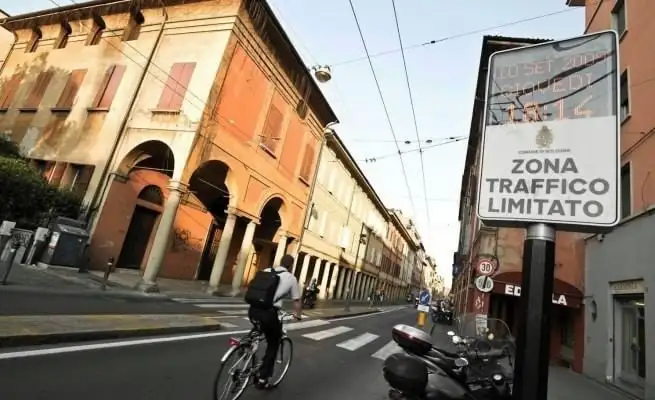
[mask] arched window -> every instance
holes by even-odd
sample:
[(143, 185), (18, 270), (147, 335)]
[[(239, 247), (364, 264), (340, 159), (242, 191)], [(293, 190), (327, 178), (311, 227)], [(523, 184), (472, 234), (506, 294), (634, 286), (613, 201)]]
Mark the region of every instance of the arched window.
[(139, 199), (155, 204), (159, 205), (163, 205), (164, 199), (163, 193), (159, 187), (154, 185), (149, 185), (142, 189), (138, 196)]

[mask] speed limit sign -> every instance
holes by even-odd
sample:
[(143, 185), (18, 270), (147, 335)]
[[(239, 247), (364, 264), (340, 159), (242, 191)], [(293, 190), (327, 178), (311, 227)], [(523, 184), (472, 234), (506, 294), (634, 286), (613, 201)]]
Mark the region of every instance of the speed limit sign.
[(492, 275), (495, 271), (496, 269), (496, 265), (494, 261), (490, 259), (484, 258), (482, 258), (478, 260), (477, 267), (477, 271), (479, 275), (486, 276)]

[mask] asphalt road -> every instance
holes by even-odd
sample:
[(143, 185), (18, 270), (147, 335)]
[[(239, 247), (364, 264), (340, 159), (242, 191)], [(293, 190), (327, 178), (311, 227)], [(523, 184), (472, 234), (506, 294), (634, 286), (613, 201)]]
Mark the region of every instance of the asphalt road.
[[(204, 334), (110, 342), (64, 347), (41, 347), (37, 349), (11, 350), (19, 353), (0, 353), (0, 398), (8, 400), (49, 400), (59, 398), (71, 400), (110, 400), (179, 399), (211, 400), (214, 376), (217, 370), (218, 361), (227, 348), (231, 332), (217, 332)], [(250, 388), (241, 399), (329, 400), (344, 399), (386, 400), (388, 388), (381, 374), (383, 359), (396, 349), (391, 346), (390, 329), (397, 323), (414, 324), (416, 313), (411, 307), (372, 315), (338, 320), (307, 320), (289, 332), (294, 344), (294, 353), (291, 368), (286, 378), (278, 388), (264, 393)], [(622, 399), (596, 387), (590, 392), (584, 378), (573, 377), (572, 373), (562, 371), (559, 380), (550, 380), (549, 400), (616, 400)], [(442, 344), (448, 340), (445, 331), (449, 328), (441, 327), (434, 338)]]
[[(60, 398), (72, 400), (105, 399), (110, 400), (177, 399), (211, 400), (212, 386), (219, 359), (227, 348), (229, 335), (210, 336), (206, 338), (100, 349), (89, 349), (60, 354), (46, 354), (29, 357), (3, 359), (0, 352), (0, 397), (4, 400), (34, 400)], [(272, 392), (249, 390), (241, 399), (307, 399), (324, 400), (341, 398), (386, 399), (387, 388), (381, 375), (382, 360), (371, 356), (390, 341), (390, 329), (395, 323), (414, 322), (413, 312), (402, 310), (339, 321), (335, 320), (312, 328), (292, 330), (290, 335), (294, 341), (294, 352), (291, 370), (281, 385)], [(368, 344), (352, 351), (335, 345), (368, 332), (380, 336)], [(352, 328), (347, 332), (321, 340), (313, 340), (302, 335), (335, 328), (345, 329)]]

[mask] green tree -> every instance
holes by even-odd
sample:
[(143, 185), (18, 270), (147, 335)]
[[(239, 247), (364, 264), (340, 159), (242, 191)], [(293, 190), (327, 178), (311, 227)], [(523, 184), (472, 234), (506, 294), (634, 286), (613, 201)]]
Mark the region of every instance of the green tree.
[(21, 156), (18, 146), (7, 137), (0, 137), (0, 221), (7, 220), (15, 221), (20, 227), (33, 228), (45, 224), (52, 218), (59, 216), (76, 218), (80, 212), (81, 200), (69, 191), (62, 191), (48, 185), (39, 172), (29, 164), (27, 160)]

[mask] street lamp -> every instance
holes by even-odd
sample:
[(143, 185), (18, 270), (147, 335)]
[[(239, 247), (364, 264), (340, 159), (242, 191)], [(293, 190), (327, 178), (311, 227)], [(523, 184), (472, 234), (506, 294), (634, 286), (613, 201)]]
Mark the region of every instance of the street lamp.
[[(359, 237), (359, 242), (356, 253), (355, 258), (354, 265), (355, 263), (355, 269), (353, 269), (353, 275), (355, 271), (359, 257), (361, 245), (368, 244), (367, 235), (364, 231), (365, 229), (365, 223), (362, 223), (360, 232)], [(344, 311), (349, 312), (350, 310), (350, 305), (352, 297), (352, 294), (354, 290), (356, 281), (354, 277), (351, 277), (350, 287), (348, 288), (348, 292), (346, 296), (346, 301)]]
[(332, 79), (331, 70), (329, 66), (325, 65), (321, 66), (322, 65), (316, 65), (311, 68), (317, 81), (321, 83), (325, 83), (331, 80)]

